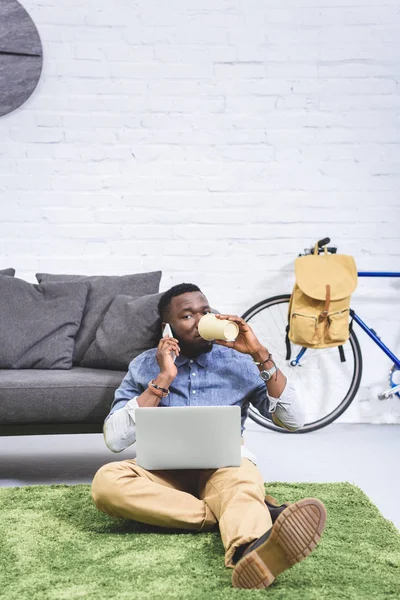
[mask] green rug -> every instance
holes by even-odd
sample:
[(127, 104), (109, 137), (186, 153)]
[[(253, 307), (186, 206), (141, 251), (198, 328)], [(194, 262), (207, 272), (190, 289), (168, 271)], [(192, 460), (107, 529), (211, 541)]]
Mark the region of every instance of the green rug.
[(182, 598), (193, 600), (247, 598), (263, 594), (274, 600), (347, 599), (345, 600), (400, 599), (400, 534), (391, 522), (385, 519), (360, 489), (348, 483), (322, 484), (293, 484), (271, 483), (265, 489), (280, 501), (294, 501), (303, 497), (318, 497), (325, 503), (328, 513), (327, 525), (318, 548), (305, 560), (282, 574), (270, 588), (262, 590), (243, 590), (231, 588), (232, 569), (224, 567), (224, 549), (218, 532), (197, 534), (162, 529), (123, 519), (114, 519), (98, 511), (91, 498), (89, 485), (55, 485), (0, 489), (0, 598), (8, 600), (57, 600), (65, 599), (128, 600)]

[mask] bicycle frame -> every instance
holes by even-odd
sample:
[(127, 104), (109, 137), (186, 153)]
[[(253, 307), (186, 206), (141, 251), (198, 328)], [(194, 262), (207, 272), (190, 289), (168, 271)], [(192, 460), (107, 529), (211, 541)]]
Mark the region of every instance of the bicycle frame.
[[(354, 320), (395, 364), (400, 370), (400, 359), (396, 357), (386, 345), (382, 342), (373, 329), (369, 328), (355, 312), (355, 311), (351, 309), (350, 314)], [(400, 273), (396, 272), (358, 272), (358, 277), (400, 277)], [(307, 349), (303, 347), (295, 358), (291, 362), (292, 367), (297, 365)]]
[[(351, 315), (356, 322), (367, 334), (383, 351), (394, 363), (400, 370), (400, 359), (396, 357), (384, 343), (380, 339), (376, 334), (374, 330), (368, 327), (354, 311), (351, 311)], [(396, 272), (358, 272), (358, 277), (400, 277), (400, 273)]]

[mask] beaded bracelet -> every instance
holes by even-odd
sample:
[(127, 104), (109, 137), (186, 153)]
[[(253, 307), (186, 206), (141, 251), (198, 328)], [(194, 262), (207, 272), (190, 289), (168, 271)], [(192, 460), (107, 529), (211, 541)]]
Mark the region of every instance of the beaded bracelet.
[(154, 383), (154, 380), (151, 380), (148, 384), (148, 386), (151, 390), (153, 392), (158, 396), (161, 398), (166, 397), (169, 393), (169, 389), (166, 389), (161, 387)]

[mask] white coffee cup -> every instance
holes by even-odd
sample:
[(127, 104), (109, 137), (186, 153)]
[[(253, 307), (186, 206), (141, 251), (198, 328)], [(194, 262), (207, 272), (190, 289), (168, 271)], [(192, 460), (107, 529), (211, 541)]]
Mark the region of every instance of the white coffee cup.
[(200, 318), (198, 325), (198, 330), (201, 337), (206, 340), (210, 341), (215, 340), (234, 341), (239, 333), (239, 326), (234, 322), (227, 319), (217, 319), (214, 313), (209, 313)]

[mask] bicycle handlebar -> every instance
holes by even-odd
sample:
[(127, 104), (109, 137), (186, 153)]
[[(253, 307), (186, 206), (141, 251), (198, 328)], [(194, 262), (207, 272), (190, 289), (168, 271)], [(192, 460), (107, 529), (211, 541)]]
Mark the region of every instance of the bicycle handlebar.
[[(317, 246), (317, 250), (318, 254), (324, 251), (324, 246), (325, 246), (330, 243), (331, 239), (327, 237), (322, 239), (317, 242), (316, 241)], [(313, 246), (304, 250), (304, 255), (314, 254), (315, 245), (315, 243)], [(327, 251), (330, 253), (334, 254), (338, 251), (336, 247), (327, 247)], [(299, 256), (304, 256), (301, 254), (299, 254)]]
[(330, 238), (325, 238), (317, 242), (318, 246), (318, 250), (322, 248), (326, 245), (330, 243)]

